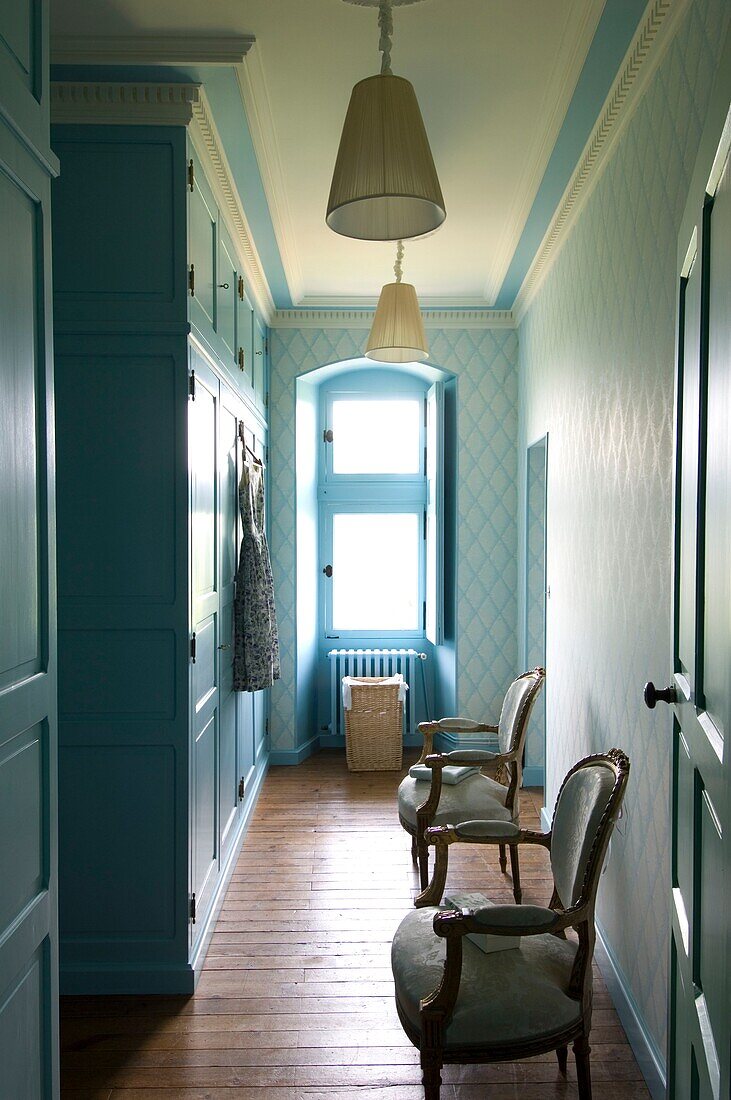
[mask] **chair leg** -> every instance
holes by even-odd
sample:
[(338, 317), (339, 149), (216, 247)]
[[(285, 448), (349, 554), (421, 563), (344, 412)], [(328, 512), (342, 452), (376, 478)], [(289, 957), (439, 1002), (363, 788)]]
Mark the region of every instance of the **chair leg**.
[(505, 874), (507, 866), (506, 845), (500, 843), (499, 848), (499, 860), (501, 873)]
[(417, 842), (417, 850), (420, 881), (420, 886), (422, 891), (426, 889), (429, 881), (428, 872), (428, 846), (424, 840), (420, 838)]
[(422, 1081), (424, 1089), (424, 1100), (440, 1100), (441, 1080), (441, 1059), (433, 1052), (426, 1053), (422, 1051), (421, 1059), (422, 1075)]
[(592, 1092), (590, 1070), (590, 1047), (586, 1036), (579, 1036), (574, 1042), (573, 1047), (576, 1063), (579, 1100), (592, 1100)]
[(567, 1062), (568, 1048), (564, 1046), (556, 1049), (556, 1054), (560, 1073), (565, 1077), (567, 1074)]
[(510, 845), (510, 852), (511, 870), (513, 882), (513, 891), (516, 904), (520, 904), (522, 899), (522, 892), (520, 880), (519, 858), (517, 845)]
[(411, 843), (411, 855), (414, 866), (416, 866), (418, 861), (417, 843), (416, 836), (412, 836)]

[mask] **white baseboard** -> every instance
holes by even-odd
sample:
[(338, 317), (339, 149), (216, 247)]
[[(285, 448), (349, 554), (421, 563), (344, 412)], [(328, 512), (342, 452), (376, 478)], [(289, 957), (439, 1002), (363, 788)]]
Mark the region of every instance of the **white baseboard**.
[(552, 821), (552, 811), (549, 811), (547, 807), (543, 806), (540, 812), (540, 819), (541, 827), (543, 832), (550, 832)]

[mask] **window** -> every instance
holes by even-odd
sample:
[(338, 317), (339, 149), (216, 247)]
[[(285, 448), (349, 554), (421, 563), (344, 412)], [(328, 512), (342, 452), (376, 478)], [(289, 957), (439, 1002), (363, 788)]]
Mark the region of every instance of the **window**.
[(424, 637), (427, 623), (439, 619), (436, 608), (428, 608), (427, 581), (436, 595), (433, 577), (440, 563), (427, 537), (427, 528), (434, 537), (438, 528), (436, 488), (429, 494), (427, 470), (439, 463), (434, 415), (428, 426), (434, 454), (427, 456), (427, 384), (418, 378), (405, 378), (379, 372), (365, 372), (339, 379), (324, 391), (321, 404), (323, 451), (319, 487), (321, 534), (323, 633), (326, 638), (339, 638), (350, 645), (362, 638), (366, 644)]

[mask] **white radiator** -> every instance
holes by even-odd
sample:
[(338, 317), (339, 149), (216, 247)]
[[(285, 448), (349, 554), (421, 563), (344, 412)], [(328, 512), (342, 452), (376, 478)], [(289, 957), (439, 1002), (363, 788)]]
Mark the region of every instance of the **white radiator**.
[(341, 649), (329, 651), (331, 690), (331, 730), (333, 734), (345, 735), (345, 724), (342, 701), (341, 681), (344, 676), (356, 676), (385, 677), (400, 673), (409, 687), (404, 710), (405, 732), (411, 734), (416, 732), (414, 695), (416, 680), (416, 662), (420, 659), (426, 659), (426, 655), (413, 649)]

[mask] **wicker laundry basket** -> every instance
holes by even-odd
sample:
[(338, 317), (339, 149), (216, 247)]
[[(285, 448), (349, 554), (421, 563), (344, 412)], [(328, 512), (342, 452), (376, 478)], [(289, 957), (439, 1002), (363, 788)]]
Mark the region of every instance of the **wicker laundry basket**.
[(399, 770), (402, 766), (403, 703), (400, 697), (404, 688), (392, 677), (360, 677), (351, 680), (351, 706), (345, 709), (346, 760), (349, 770), (359, 771)]

